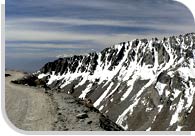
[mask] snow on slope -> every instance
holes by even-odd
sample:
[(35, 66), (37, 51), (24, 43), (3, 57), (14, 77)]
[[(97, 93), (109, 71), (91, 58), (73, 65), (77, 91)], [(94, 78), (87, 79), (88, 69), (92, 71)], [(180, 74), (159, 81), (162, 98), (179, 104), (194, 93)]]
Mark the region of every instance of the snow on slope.
[[(105, 49), (99, 53), (93, 53), (83, 56), (75, 56), (67, 58), (62, 58), (53, 62), (47, 63), (37, 74), (39, 79), (42, 79), (46, 77), (48, 86), (54, 86), (62, 89), (67, 90), (70, 85), (72, 85), (74, 89), (73, 95), (83, 99), (87, 98), (91, 99), (95, 107), (99, 109), (102, 112), (111, 116), (113, 115), (112, 119), (126, 130), (132, 130), (131, 125), (132, 123), (130, 119), (137, 114), (145, 113), (149, 115), (142, 119), (149, 121), (148, 125), (144, 124), (139, 124), (136, 129), (141, 128), (144, 130), (153, 130), (155, 124), (161, 116), (161, 112), (168, 107), (170, 116), (167, 116), (166, 130), (178, 130), (182, 129), (182, 122), (183, 116), (187, 116), (192, 111), (194, 98), (195, 84), (195, 34), (192, 33), (182, 36), (165, 38), (161, 41), (155, 38), (149, 41), (145, 39), (138, 40), (138, 39), (129, 42), (121, 43)], [(148, 104), (140, 103), (144, 98)], [(151, 104), (151, 108), (147, 106)]]

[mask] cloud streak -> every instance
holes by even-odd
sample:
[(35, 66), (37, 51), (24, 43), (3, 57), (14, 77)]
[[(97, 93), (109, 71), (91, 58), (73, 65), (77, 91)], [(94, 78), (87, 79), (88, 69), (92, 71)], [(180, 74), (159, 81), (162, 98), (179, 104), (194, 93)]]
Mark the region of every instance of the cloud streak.
[(167, 25), (165, 24), (139, 24), (133, 21), (94, 20), (86, 21), (88, 20), (81, 19), (47, 18), (27, 18), (23, 19), (19, 18), (20, 19), (11, 19), (6, 22), (6, 36), (7, 46), (19, 46), (35, 46), (43, 45), (41, 48), (48, 47), (54, 48), (59, 47), (70, 48), (68, 47), (81, 48), (79, 47), (92, 48), (97, 45), (101, 48), (115, 44), (125, 41), (131, 40), (137, 38), (142, 38), (161, 37), (171, 35), (184, 33), (189, 32), (195, 28), (193, 24), (186, 25), (184, 28), (182, 24)]
[[(168, 0), (90, 0), (78, 0), (74, 1), (64, 0), (22, 0), (6, 0), (6, 47), (23, 48), (23, 47), (32, 48), (69, 49), (67, 48), (82, 49), (91, 49), (96, 48), (101, 49), (124, 41), (128, 41), (137, 38), (144, 38), (161, 37), (186, 33), (195, 29), (195, 26), (193, 20), (193, 16), (187, 8), (179, 3)], [(36, 51), (31, 50), (32, 53)]]

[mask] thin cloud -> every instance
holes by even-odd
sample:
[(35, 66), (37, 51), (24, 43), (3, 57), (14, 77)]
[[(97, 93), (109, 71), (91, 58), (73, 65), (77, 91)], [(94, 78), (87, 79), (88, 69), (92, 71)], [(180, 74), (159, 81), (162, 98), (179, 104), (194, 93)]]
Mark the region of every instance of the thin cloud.
[(82, 0), (73, 1), (65, 0), (46, 0), (42, 1), (34, 0), (6, 0), (6, 47), (13, 47), (46, 48), (65, 48), (63, 49), (72, 48), (76, 49), (79, 48), (103, 48), (125, 41), (129, 41), (138, 38), (144, 38), (161, 37), (186, 33), (194, 30), (195, 26), (193, 20), (193, 16), (187, 8), (179, 3), (168, 0), (119, 0), (85, 0), (85, 2)]

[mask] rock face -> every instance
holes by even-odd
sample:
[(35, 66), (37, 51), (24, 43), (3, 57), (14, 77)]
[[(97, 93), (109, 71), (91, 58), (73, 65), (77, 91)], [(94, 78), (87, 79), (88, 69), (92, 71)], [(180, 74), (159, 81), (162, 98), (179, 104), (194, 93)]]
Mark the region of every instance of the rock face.
[(119, 125), (126, 130), (195, 130), (193, 123), (194, 106), (195, 102), (194, 98), (195, 88), (195, 33), (191, 33), (186, 35), (174, 36), (161, 40), (161, 41), (156, 38), (149, 40), (144, 39), (121, 43), (105, 49), (98, 53), (94, 52), (84, 56), (76, 56), (64, 58), (60, 58), (52, 62), (47, 63), (38, 71), (33, 75), (45, 82), (47, 87), (60, 90), (60, 92), (68, 93), (76, 97), (84, 99), (90, 99), (94, 107)]

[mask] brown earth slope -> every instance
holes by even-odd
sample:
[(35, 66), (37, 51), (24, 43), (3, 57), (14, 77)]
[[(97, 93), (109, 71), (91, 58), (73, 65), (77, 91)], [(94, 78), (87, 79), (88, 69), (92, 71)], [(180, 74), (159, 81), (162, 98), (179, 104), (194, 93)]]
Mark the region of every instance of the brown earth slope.
[(52, 128), (52, 123), (54, 122), (55, 118), (55, 107), (52, 102), (51, 98), (49, 97), (44, 93), (43, 94), (43, 89), (39, 89), (31, 87), (18, 85), (14, 84), (9, 81), (14, 80), (15, 80), (24, 76), (24, 73), (13, 71), (6, 71), (6, 73), (12, 75), (5, 78), (5, 102), (6, 112), (8, 117), (13, 124), (17, 127), (24, 130), (35, 130), (39, 131), (40, 130), (44, 131), (51, 130)]

